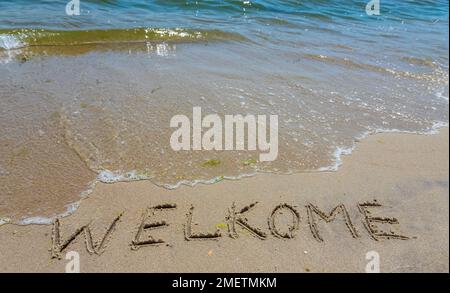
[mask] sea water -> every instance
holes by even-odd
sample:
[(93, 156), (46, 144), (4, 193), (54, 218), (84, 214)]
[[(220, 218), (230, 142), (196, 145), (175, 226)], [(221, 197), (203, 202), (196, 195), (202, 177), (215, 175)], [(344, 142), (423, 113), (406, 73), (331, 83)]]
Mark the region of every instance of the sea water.
[[(341, 155), (350, 154), (357, 141), (370, 134), (391, 131), (421, 133), (431, 133), (448, 122), (448, 1), (380, 1), (380, 15), (366, 14), (366, 1), (250, 1), (112, 0), (108, 1), (80, 0), (80, 15), (66, 15), (67, 1), (0, 1), (0, 216), (19, 221), (26, 218), (42, 223), (40, 216), (50, 217), (69, 209), (98, 182), (114, 183), (120, 181), (146, 180), (167, 188), (241, 178), (261, 172), (283, 173), (333, 171), (341, 165)], [(170, 146), (170, 119), (178, 113), (190, 117), (193, 107), (201, 107), (205, 113), (224, 115), (279, 115), (279, 147), (277, 160), (259, 163), (257, 151), (173, 151)]]

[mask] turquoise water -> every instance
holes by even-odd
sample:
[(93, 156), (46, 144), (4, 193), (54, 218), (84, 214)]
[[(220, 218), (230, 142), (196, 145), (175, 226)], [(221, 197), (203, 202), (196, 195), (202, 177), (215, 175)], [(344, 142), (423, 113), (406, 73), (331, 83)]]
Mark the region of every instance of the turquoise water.
[(0, 5), (0, 28), (5, 30), (16, 29), (84, 30), (99, 29), (154, 28), (171, 28), (217, 30), (241, 34), (257, 43), (276, 45), (280, 43), (298, 45), (296, 41), (301, 40), (304, 46), (320, 46), (325, 43), (350, 44), (354, 48), (361, 48), (381, 54), (408, 54), (414, 56), (430, 58), (444, 64), (448, 63), (448, 1), (405, 1), (385, 0), (381, 1), (381, 14), (377, 16), (368, 16), (365, 12), (366, 1), (261, 1), (194, 1), (172, 0), (150, 1), (126, 1), (122, 0), (112, 1), (81, 0), (81, 15), (68, 17), (65, 13), (66, 0), (52, 1), (36, 1), (30, 0), (8, 1), (1, 0)]
[[(147, 179), (163, 187), (175, 188), (183, 184), (211, 183), (263, 172), (291, 173), (338, 170), (342, 154), (351, 154), (356, 142), (370, 134), (381, 132), (431, 133), (448, 123), (448, 1), (381, 1), (380, 15), (368, 16), (365, 11), (366, 1), (162, 1), (107, 1), (81, 0), (81, 15), (68, 16), (65, 12), (66, 1), (0, 1), (0, 215), (18, 220), (24, 217), (53, 215), (77, 200), (97, 181), (110, 182)], [(168, 126), (172, 116), (180, 114), (191, 116), (193, 106), (201, 106), (204, 114), (276, 114), (279, 118), (279, 148), (277, 161), (257, 162), (258, 153), (247, 151), (174, 152), (170, 147), (169, 140), (173, 129)], [(210, 159), (220, 163), (213, 166), (205, 165)]]

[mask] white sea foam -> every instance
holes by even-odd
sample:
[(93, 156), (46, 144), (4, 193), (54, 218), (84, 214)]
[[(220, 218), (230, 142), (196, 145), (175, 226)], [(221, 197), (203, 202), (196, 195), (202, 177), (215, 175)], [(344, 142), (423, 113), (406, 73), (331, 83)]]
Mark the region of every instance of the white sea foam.
[(19, 225), (27, 225), (31, 224), (40, 225), (48, 225), (52, 223), (54, 221), (54, 217), (48, 217), (50, 218), (44, 217), (30, 217), (24, 219), (19, 222)]
[(239, 180), (243, 178), (255, 176), (256, 172), (254, 173), (248, 173), (242, 174), (235, 176), (218, 176), (211, 179), (186, 180), (182, 180), (174, 184), (157, 184), (155, 185), (160, 186), (171, 190), (176, 189), (183, 185), (193, 187), (199, 184), (206, 184), (204, 185), (214, 184), (224, 180)]
[[(98, 174), (97, 178), (99, 182), (106, 183), (127, 182), (145, 180), (149, 180), (152, 178), (145, 174), (140, 173), (134, 170), (133, 171), (123, 172), (117, 171), (113, 172), (108, 170), (104, 170)], [(213, 184), (219, 182), (223, 180), (238, 180), (247, 177), (255, 176), (256, 172), (255, 173), (241, 174), (237, 176), (219, 176), (209, 179), (183, 180), (181, 180), (173, 184), (163, 184), (153, 183), (156, 185), (171, 190), (176, 189), (183, 185), (193, 187), (199, 184)]]
[[(333, 171), (337, 171), (343, 163), (342, 156), (351, 154), (356, 147), (356, 143), (372, 134), (383, 133), (403, 133), (428, 135), (438, 133), (441, 128), (450, 126), (448, 122), (437, 121), (425, 131), (410, 131), (395, 129), (384, 129), (380, 128), (366, 131), (355, 137), (355, 143), (351, 146), (337, 146), (333, 153), (333, 164), (328, 166), (322, 167), (316, 170), (320, 172)], [(97, 180), (91, 183), (90, 188), (81, 194), (82, 199), (91, 193), (97, 182), (107, 183), (126, 182), (152, 179), (148, 175), (140, 173), (134, 170), (128, 172), (124, 172), (104, 170), (97, 175)], [(268, 173), (263, 171), (255, 170), (254, 173), (241, 174), (237, 176), (220, 176), (209, 179), (186, 180), (182, 180), (174, 184), (159, 184), (155, 183), (155, 185), (171, 190), (179, 188), (183, 185), (193, 187), (199, 184), (214, 184), (226, 180), (239, 180), (243, 178), (255, 176), (258, 173)], [(67, 205), (67, 211), (61, 214), (50, 217), (31, 217), (23, 219), (17, 224), (21, 225), (35, 224), (42, 225), (52, 224), (55, 218), (70, 216), (79, 207), (80, 201)], [(12, 221), (7, 218), (0, 218), (0, 226)]]
[(355, 147), (354, 145), (350, 147), (337, 147), (333, 153), (333, 164), (329, 166), (319, 168), (318, 171), (337, 171), (342, 164), (343, 164), (342, 157), (344, 155), (350, 155), (354, 149)]
[(114, 172), (108, 170), (104, 170), (98, 174), (97, 178), (100, 182), (105, 183), (126, 182), (130, 181), (134, 181), (150, 179), (148, 175), (140, 173), (134, 170), (133, 171), (125, 172), (116, 171)]
[(434, 121), (432, 125), (426, 129), (424, 130), (411, 131), (407, 130), (393, 129), (387, 129), (379, 128), (373, 131), (368, 133), (368, 134), (389, 133), (401, 133), (410, 134), (427, 135), (431, 135), (439, 133), (439, 130), (444, 127), (448, 127), (449, 123), (448, 122), (440, 121)]
[(23, 47), (24, 44), (18, 39), (16, 37), (6, 34), (0, 34), (0, 48), (8, 50), (14, 49), (18, 48)]
[(21, 53), (20, 50), (13, 50), (23, 47), (23, 43), (19, 41), (16, 37), (9, 35), (4, 34), (0, 34), (0, 64), (5, 64), (9, 63), (13, 61), (17, 55)]
[(6, 218), (0, 218), (0, 226), (1, 226), (3, 225), (11, 222), (11, 219), (9, 218), (4, 217)]
[(53, 223), (56, 218), (66, 217), (74, 213), (79, 206), (80, 202), (78, 201), (79, 202), (72, 203), (68, 205), (66, 210), (64, 213), (56, 215), (49, 217), (40, 217), (38, 216), (25, 218), (19, 221), (18, 225), (27, 225), (31, 224), (40, 225), (48, 225)]
[(440, 92), (436, 92), (435, 96), (438, 98), (445, 100), (448, 102), (449, 101), (449, 97), (444, 95), (444, 92), (442, 91), (438, 91)]
[(48, 225), (53, 223), (56, 218), (61, 218), (69, 216), (75, 212), (78, 208), (80, 204), (82, 199), (88, 196), (93, 190), (98, 181), (95, 180), (90, 183), (88, 188), (80, 194), (80, 200), (70, 204), (66, 206), (66, 211), (60, 214), (56, 214), (52, 216), (48, 217), (39, 217), (41, 216), (31, 217), (25, 218), (19, 221), (17, 224), (22, 225), (36, 224), (39, 225)]
[[(386, 129), (380, 128), (369, 131), (364, 132), (359, 135), (355, 138), (355, 142), (358, 142), (368, 137), (369, 135), (383, 133), (402, 133), (409, 134), (430, 135), (439, 133), (440, 129), (444, 127), (448, 127), (450, 123), (441, 121), (435, 121), (431, 127), (426, 130), (420, 131), (412, 131), (396, 129)], [(343, 163), (342, 158), (343, 155), (349, 155), (352, 153), (356, 146), (354, 143), (351, 147), (337, 147), (333, 153), (333, 163), (332, 165), (319, 168), (317, 171), (321, 172), (324, 171), (337, 171), (342, 164)]]
[(437, 134), (440, 130), (440, 129), (445, 127), (449, 127), (449, 123), (448, 122), (444, 122), (438, 121), (440, 122), (435, 122), (431, 128), (429, 132), (429, 134)]
[(7, 172), (0, 164), (0, 176), (3, 176), (7, 174)]

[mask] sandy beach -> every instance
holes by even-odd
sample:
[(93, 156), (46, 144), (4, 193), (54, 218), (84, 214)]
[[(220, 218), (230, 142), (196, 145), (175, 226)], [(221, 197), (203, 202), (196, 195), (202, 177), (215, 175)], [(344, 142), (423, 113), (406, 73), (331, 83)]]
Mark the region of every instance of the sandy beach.
[[(270, 275), (280, 273), (299, 273), (290, 281), (305, 290), (302, 278), (336, 291), (336, 282), (319, 282), (306, 273), (449, 273), (449, 1), (381, 1), (377, 0), (283, 1), (254, 0), (192, 1), (125, 0), (107, 1), (60, 0), (48, 1), (0, 1), (0, 273), (16, 272), (86, 273), (133, 272), (162, 273), (142, 283), (156, 290), (159, 285), (175, 287), (283, 287), (292, 285), (280, 277), (278, 286), (265, 284), (266, 277), (223, 278), (224, 286), (209, 281), (231, 273)], [(412, 276), (413, 281), (395, 282), (400, 290), (438, 285)], [(338, 279), (344, 284), (383, 292), (374, 282)], [(198, 278), (184, 278), (184, 273), (217, 273)], [(32, 291), (38, 283), (54, 283), (13, 281), (14, 285), (29, 285)]]
[(369, 251), (379, 254), (381, 272), (449, 272), (449, 164), (448, 128), (444, 128), (436, 135), (397, 134), (393, 133), (374, 135), (358, 143), (352, 155), (343, 157), (343, 164), (337, 172), (304, 173), (291, 175), (260, 174), (254, 177), (233, 181), (226, 180), (212, 185), (184, 186), (175, 190), (166, 190), (146, 181), (97, 185), (90, 196), (82, 200), (77, 211), (53, 225), (34, 225), (22, 226), (7, 224), (0, 227), (0, 272), (64, 272), (67, 261), (65, 257), (68, 251), (79, 252), (81, 272), (364, 272), (367, 264), (366, 256)]

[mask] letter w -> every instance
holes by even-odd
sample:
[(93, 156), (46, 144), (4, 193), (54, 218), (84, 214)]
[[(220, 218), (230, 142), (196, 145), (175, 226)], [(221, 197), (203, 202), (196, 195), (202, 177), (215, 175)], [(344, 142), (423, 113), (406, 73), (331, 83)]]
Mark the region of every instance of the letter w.
[(54, 220), (52, 235), (52, 241), (51, 254), (52, 258), (60, 258), (60, 254), (84, 231), (84, 235), (86, 248), (89, 254), (94, 254), (100, 255), (105, 247), (107, 240), (111, 234), (121, 217), (122, 217), (123, 212), (114, 219), (107, 229), (104, 235), (99, 242), (94, 242), (92, 237), (91, 230), (89, 224), (83, 226), (75, 230), (66, 240), (62, 241), (60, 234), (60, 222), (58, 218)]

